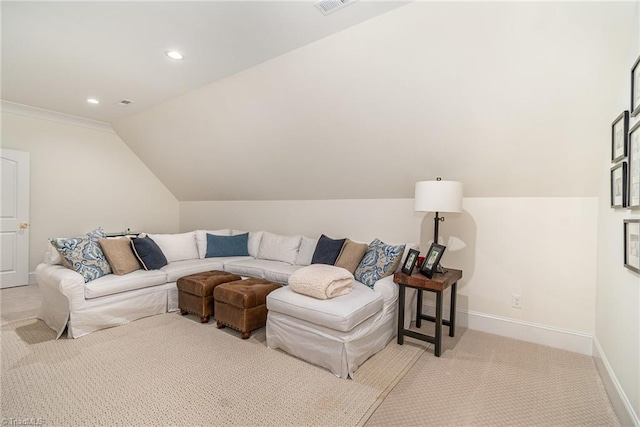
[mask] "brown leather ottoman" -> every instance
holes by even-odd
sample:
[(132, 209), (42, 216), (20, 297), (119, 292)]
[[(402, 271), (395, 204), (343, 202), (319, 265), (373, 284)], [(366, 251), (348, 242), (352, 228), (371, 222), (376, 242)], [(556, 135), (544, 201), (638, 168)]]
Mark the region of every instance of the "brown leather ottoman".
[(252, 331), (265, 325), (267, 317), (266, 298), (269, 293), (281, 286), (263, 279), (249, 278), (244, 280), (222, 284), (214, 289), (215, 318), (219, 329), (228, 326), (241, 332), (242, 339), (248, 339)]
[(241, 280), (240, 276), (226, 272), (220, 271), (209, 271), (186, 276), (177, 280), (178, 296), (178, 303), (181, 314), (184, 315), (191, 313), (200, 316), (201, 323), (207, 323), (214, 312), (214, 302), (213, 293), (215, 288), (221, 284)]

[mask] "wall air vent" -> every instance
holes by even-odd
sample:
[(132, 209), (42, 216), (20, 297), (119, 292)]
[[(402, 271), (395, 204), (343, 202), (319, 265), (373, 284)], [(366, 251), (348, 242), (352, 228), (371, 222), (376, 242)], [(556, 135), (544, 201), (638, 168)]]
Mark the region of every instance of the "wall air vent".
[(324, 15), (327, 15), (336, 11), (344, 7), (356, 2), (358, 0), (321, 0), (315, 3), (316, 8)]
[(125, 99), (123, 99), (117, 103), (117, 105), (122, 106), (127, 106), (133, 103), (133, 101)]

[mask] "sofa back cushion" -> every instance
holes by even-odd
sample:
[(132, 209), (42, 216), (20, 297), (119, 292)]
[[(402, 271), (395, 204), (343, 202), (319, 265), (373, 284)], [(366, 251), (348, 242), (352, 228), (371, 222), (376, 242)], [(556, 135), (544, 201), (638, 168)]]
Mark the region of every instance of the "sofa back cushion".
[(282, 261), (294, 265), (301, 241), (301, 236), (287, 236), (279, 235), (264, 231), (259, 246), (257, 257), (259, 259)]
[(197, 249), (198, 251), (198, 256), (200, 259), (205, 258), (207, 250), (207, 234), (219, 236), (231, 236), (231, 229), (221, 229), (219, 230), (196, 230), (195, 232)]
[(159, 247), (169, 263), (176, 261), (192, 259), (199, 259), (195, 232), (186, 232), (188, 233), (170, 234), (150, 234), (148, 235)]
[(166, 258), (159, 246), (155, 242), (154, 240), (149, 237), (139, 237), (131, 239), (131, 242), (134, 253), (142, 266), (146, 270), (152, 270), (159, 269), (168, 263)]
[(141, 268), (141, 266), (133, 251), (129, 237), (121, 237), (123, 238), (109, 239), (100, 239), (98, 240), (102, 250), (112, 270), (115, 275), (125, 275)]
[(294, 264), (298, 265), (307, 266), (311, 264), (313, 256), (316, 246), (318, 242), (318, 239), (308, 238), (310, 237), (302, 236), (300, 247)]
[(340, 253), (345, 242), (345, 239), (332, 239), (327, 236), (322, 234), (317, 243), (312, 259), (311, 264), (323, 264), (334, 265)]
[(249, 233), (245, 233), (233, 236), (218, 236), (210, 234), (207, 234), (207, 245), (206, 258), (217, 257), (244, 256), (248, 256), (248, 239)]

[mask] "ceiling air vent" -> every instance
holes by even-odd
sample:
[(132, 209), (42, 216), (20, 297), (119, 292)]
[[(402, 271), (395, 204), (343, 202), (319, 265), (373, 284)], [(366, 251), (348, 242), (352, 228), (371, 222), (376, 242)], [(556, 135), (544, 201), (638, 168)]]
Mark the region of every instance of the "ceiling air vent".
[(123, 99), (117, 103), (117, 105), (122, 106), (127, 106), (133, 103), (133, 101), (125, 99)]
[(357, 1), (358, 0), (322, 0), (314, 4), (316, 8), (321, 11), (323, 15), (327, 15), (331, 13)]

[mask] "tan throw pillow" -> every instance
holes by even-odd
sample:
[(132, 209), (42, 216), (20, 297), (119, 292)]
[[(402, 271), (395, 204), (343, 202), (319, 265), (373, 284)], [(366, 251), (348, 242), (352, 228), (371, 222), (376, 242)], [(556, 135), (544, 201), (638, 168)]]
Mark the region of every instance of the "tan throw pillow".
[(349, 239), (346, 239), (341, 251), (334, 265), (345, 269), (353, 274), (368, 249), (368, 245), (364, 243), (358, 243), (354, 242)]
[(132, 250), (130, 240), (128, 237), (122, 237), (124, 238), (110, 239), (98, 239), (103, 252), (114, 274), (119, 275), (123, 275), (132, 272), (141, 268), (139, 263)]

